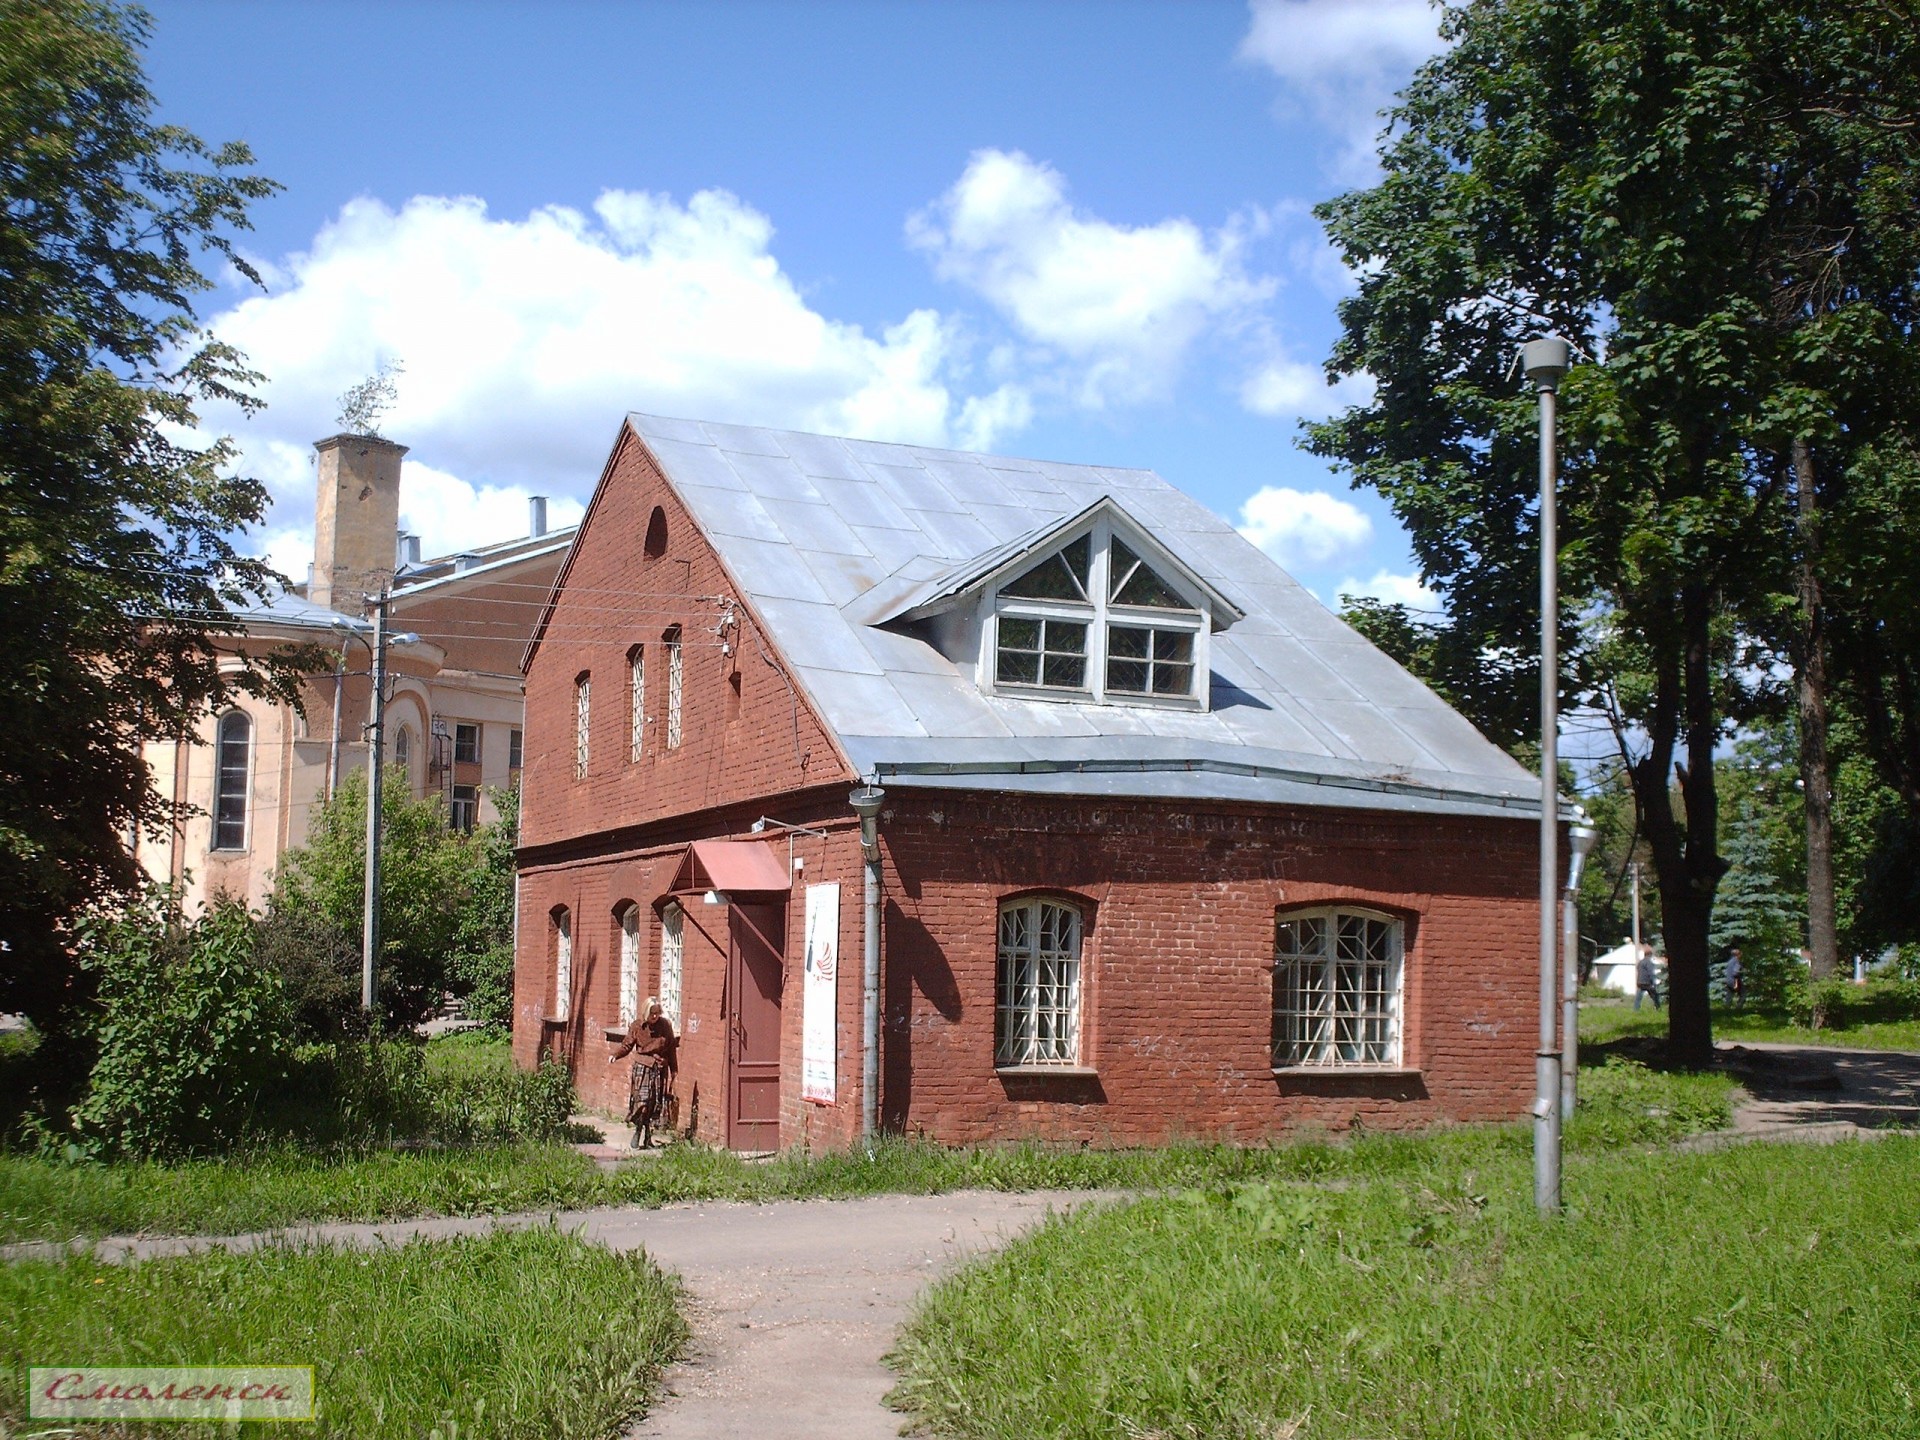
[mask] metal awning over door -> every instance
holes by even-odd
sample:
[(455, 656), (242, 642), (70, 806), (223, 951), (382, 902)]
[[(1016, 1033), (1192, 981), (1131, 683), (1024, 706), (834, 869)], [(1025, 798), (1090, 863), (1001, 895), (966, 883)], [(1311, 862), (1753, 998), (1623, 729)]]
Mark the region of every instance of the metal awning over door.
[(789, 893), (791, 889), (791, 874), (779, 842), (706, 840), (692, 842), (677, 871), (670, 891), (674, 894), (690, 894), (710, 891), (745, 894)]

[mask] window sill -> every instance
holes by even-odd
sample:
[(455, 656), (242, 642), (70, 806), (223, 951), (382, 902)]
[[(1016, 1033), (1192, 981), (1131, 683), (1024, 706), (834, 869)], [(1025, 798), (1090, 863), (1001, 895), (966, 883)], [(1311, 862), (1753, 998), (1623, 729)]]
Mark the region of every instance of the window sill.
[(566, 1016), (543, 1015), (540, 1022), (546, 1028), (562, 1028), (572, 1024), (571, 1018)]
[(1075, 1065), (996, 1065), (994, 1074), (1004, 1077), (1029, 1078), (1042, 1077), (1065, 1078), (1088, 1078), (1097, 1076), (1098, 1072), (1095, 1067)]
[(605, 1039), (610, 1042), (623, 1043), (626, 1037), (627, 1027), (610, 1027), (604, 1027), (603, 1034)]
[(1416, 1077), (1424, 1074), (1420, 1068), (1405, 1066), (1321, 1065), (1310, 1066), (1271, 1067), (1271, 1073), (1278, 1077), (1323, 1077), (1330, 1078), (1353, 1077)]

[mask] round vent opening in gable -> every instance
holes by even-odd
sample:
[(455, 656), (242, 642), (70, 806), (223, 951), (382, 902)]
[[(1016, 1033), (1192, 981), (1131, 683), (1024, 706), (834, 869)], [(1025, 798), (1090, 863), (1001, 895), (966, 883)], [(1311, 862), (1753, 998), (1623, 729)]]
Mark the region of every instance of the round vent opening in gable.
[(648, 524), (644, 542), (644, 554), (647, 559), (657, 559), (664, 555), (667, 547), (667, 521), (663, 507), (657, 506), (652, 511)]

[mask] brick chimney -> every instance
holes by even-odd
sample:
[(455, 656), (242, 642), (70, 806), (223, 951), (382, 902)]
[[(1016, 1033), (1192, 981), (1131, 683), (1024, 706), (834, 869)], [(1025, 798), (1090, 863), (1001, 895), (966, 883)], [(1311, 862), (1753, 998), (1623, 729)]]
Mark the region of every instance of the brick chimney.
[(314, 568), (308, 598), (315, 604), (356, 615), (362, 613), (364, 595), (375, 591), (394, 573), (398, 532), (398, 499), (403, 457), (409, 448), (376, 436), (340, 434), (315, 443), (318, 473)]

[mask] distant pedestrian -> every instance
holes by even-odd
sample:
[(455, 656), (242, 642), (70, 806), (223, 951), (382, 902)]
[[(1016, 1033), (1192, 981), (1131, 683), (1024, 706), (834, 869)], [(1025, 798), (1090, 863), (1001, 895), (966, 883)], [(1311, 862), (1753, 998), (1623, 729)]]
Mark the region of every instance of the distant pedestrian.
[(1637, 984), (1633, 1009), (1638, 1012), (1643, 995), (1651, 998), (1655, 1009), (1659, 1009), (1662, 1004), (1658, 986), (1658, 972), (1651, 946), (1643, 942), (1640, 947), (1640, 953), (1636, 969), (1636, 980)]
[(1724, 982), (1727, 994), (1733, 1005), (1737, 1008), (1741, 1006), (1744, 996), (1744, 973), (1741, 952), (1738, 947), (1732, 947), (1729, 952), (1724, 969)]

